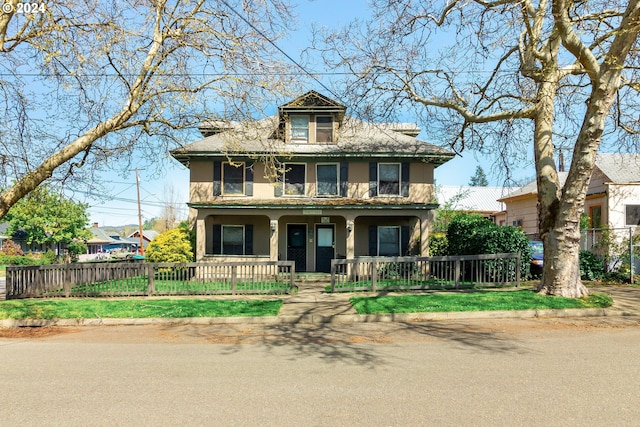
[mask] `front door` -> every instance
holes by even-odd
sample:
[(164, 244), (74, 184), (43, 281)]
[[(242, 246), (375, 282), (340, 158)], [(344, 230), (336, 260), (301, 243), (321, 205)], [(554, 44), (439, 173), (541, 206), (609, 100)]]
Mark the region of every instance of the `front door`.
[(306, 271), (306, 224), (287, 224), (287, 260), (295, 262), (295, 268), (296, 272), (302, 272)]
[(317, 225), (316, 232), (316, 272), (331, 272), (331, 261), (335, 256), (335, 238), (334, 225)]

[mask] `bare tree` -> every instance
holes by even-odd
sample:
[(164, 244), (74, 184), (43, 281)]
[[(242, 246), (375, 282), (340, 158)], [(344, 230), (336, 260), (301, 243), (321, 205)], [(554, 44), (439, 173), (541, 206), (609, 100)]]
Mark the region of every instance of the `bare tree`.
[(177, 147), (189, 137), (197, 137), (194, 130), (201, 121), (221, 119), (242, 120), (259, 113), (266, 101), (289, 95), (294, 88), (286, 72), (289, 68), (276, 60), (278, 54), (273, 42), (287, 31), (292, 21), (287, 0), (255, 0), (250, 2), (234, 0), (134, 0), (116, 1), (71, 0), (63, 2), (44, 2), (44, 8), (29, 10), (17, 0), (7, 0), (0, 17), (0, 116), (4, 115), (0, 125), (0, 219), (10, 207), (44, 181), (93, 183), (100, 170), (117, 165), (126, 169), (131, 162), (146, 159), (151, 166), (172, 147)]
[[(340, 32), (323, 35), (323, 43), (315, 46), (323, 51), (326, 61), (336, 68), (346, 67), (352, 74), (344, 95), (369, 108), (363, 114), (388, 117), (399, 107), (414, 106), (423, 121), (431, 126), (429, 130), (456, 150), (475, 149), (493, 153), (501, 160), (497, 163), (508, 175), (516, 160), (522, 159), (533, 145), (538, 191), (539, 230), (545, 244), (544, 271), (539, 288), (541, 293), (577, 297), (589, 293), (579, 280), (579, 223), (596, 154), (603, 139), (619, 146), (625, 143), (638, 144), (638, 32), (640, 28), (639, 0), (576, 1), (566, 0), (452, 0), (446, 1), (374, 0), (374, 18), (366, 23), (355, 22)], [(570, 142), (573, 147), (573, 157), (564, 188), (560, 183), (554, 159), (554, 138)]]

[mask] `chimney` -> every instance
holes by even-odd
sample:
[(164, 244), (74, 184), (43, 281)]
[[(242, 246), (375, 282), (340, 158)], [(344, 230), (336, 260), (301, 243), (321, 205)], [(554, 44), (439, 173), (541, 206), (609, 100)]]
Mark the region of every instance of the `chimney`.
[(98, 222), (94, 222), (93, 225), (94, 228), (98, 228), (99, 225)]

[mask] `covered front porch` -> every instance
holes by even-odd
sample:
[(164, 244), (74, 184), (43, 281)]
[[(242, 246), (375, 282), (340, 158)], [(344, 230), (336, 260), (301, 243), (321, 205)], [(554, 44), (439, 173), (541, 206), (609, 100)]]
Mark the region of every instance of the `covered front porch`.
[(413, 205), (394, 209), (351, 208), (347, 209), (331, 208), (246, 208), (198, 207), (195, 219), (197, 233), (196, 258), (197, 262), (216, 262), (262, 260), (294, 260), (296, 272), (330, 272), (331, 259), (351, 259), (362, 256), (400, 256), (409, 255), (426, 256), (428, 252), (428, 235), (433, 219), (432, 205)]

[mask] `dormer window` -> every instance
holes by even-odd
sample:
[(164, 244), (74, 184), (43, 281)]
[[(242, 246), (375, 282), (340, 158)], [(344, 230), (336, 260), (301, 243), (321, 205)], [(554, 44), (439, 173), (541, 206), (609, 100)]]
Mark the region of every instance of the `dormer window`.
[(306, 143), (309, 139), (309, 116), (299, 115), (291, 115), (291, 140), (295, 142), (302, 142)]
[(328, 143), (333, 142), (333, 121), (331, 116), (316, 116), (316, 143)]

